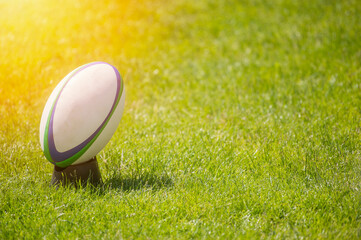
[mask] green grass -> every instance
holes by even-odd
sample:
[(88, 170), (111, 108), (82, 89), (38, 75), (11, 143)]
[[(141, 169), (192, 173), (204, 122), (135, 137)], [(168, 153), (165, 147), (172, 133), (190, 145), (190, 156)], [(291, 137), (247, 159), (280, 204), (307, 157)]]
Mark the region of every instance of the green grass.
[[(267, 238), (346, 239), (361, 238), (361, 14), (361, 6), (357, 0), (333, 1), (329, 0), (303, 1), (280, 0), (174, 1), (66, 1), (60, 5), (46, 0), (26, 1), (0, 1), (0, 239), (150, 239), (203, 239)], [(105, 185), (97, 189), (49, 188), (52, 167), (41, 152), (38, 136), (38, 128), (42, 111), (48, 96), (60, 79), (77, 66), (96, 60), (103, 60), (117, 66), (125, 81), (127, 97), (123, 119), (112, 140), (97, 157)]]

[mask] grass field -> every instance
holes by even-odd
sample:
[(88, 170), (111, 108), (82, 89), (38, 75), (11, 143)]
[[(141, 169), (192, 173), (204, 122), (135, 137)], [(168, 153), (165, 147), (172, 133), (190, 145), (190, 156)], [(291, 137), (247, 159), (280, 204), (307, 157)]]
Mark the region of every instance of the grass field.
[[(0, 239), (193, 239), (227, 239), (250, 238), (293, 239), (361, 239), (361, 17), (361, 5), (359, 1), (308, 0), (304, 1), (281, 0), (267, 1), (256, 0), (196, 1), (192, 0), (116, 1), (70, 1), (22, 0), (0, 1)], [(95, 190), (64, 188), (56, 190), (49, 187), (53, 167), (45, 158), (40, 148), (38, 129), (43, 107), (53, 88), (70, 71), (83, 64), (97, 60), (109, 62), (117, 67), (124, 78), (127, 94), (124, 116), (116, 133), (98, 158), (105, 185)]]

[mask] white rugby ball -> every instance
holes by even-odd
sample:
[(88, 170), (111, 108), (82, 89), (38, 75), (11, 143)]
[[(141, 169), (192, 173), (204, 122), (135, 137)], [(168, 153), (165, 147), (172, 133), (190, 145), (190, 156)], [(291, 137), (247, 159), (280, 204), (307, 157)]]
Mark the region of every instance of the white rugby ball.
[(47, 159), (56, 166), (63, 167), (82, 163), (89, 160), (105, 147), (118, 127), (124, 108), (125, 92), (122, 79), (117, 69), (113, 66), (104, 62), (94, 62), (81, 66), (70, 73), (63, 79), (60, 82), (53, 91), (48, 99), (43, 112), (40, 125), (40, 139), (41, 147)]

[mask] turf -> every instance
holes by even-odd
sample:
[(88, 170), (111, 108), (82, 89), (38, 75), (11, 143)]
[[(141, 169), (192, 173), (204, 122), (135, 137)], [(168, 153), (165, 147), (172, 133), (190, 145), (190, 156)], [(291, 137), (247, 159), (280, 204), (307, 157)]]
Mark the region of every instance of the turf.
[[(283, 0), (265, 1), (258, 0), (196, 1), (189, 0), (171, 1), (160, 0), (148, 1), (69, 1), (58, 2), (41, 0), (27, 1), (0, 1), (0, 239), (237, 239), (242, 238), (301, 239), (361, 239), (361, 88), (361, 6), (357, 0), (334, 1), (330, 0), (300, 1)], [(72, 69), (91, 61), (105, 61), (117, 66), (124, 79), (127, 94), (124, 117), (109, 145), (97, 156), (105, 185), (95, 189), (49, 188), (52, 169), (40, 149), (38, 128), (43, 107), (53, 88)]]

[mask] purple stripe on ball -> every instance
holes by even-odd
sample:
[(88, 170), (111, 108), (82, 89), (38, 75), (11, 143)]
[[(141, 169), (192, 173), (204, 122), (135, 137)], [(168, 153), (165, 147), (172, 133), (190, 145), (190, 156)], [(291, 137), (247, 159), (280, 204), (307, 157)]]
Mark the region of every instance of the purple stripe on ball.
[[(71, 77), (67, 81), (62, 88), (56, 100), (52, 111), (50, 120), (49, 124), (48, 139), (49, 152), (52, 159), (56, 162), (60, 162), (65, 160), (71, 157), (80, 151), (98, 134), (105, 124), (110, 117), (113, 110), (116, 106), (117, 100), (120, 93), (121, 80), (120, 75), (117, 69), (113, 66), (107, 63), (103, 62), (96, 62), (86, 65), (80, 69)], [(97, 64), (106, 64), (111, 66), (116, 74), (117, 78), (117, 88), (115, 98), (113, 102), (112, 106), (107, 116), (102, 123), (92, 135), (87, 138), (84, 142), (73, 148), (64, 152), (58, 152), (55, 145), (53, 131), (53, 126), (54, 116), (58, 100), (63, 90), (69, 81), (78, 73), (87, 68)]]

